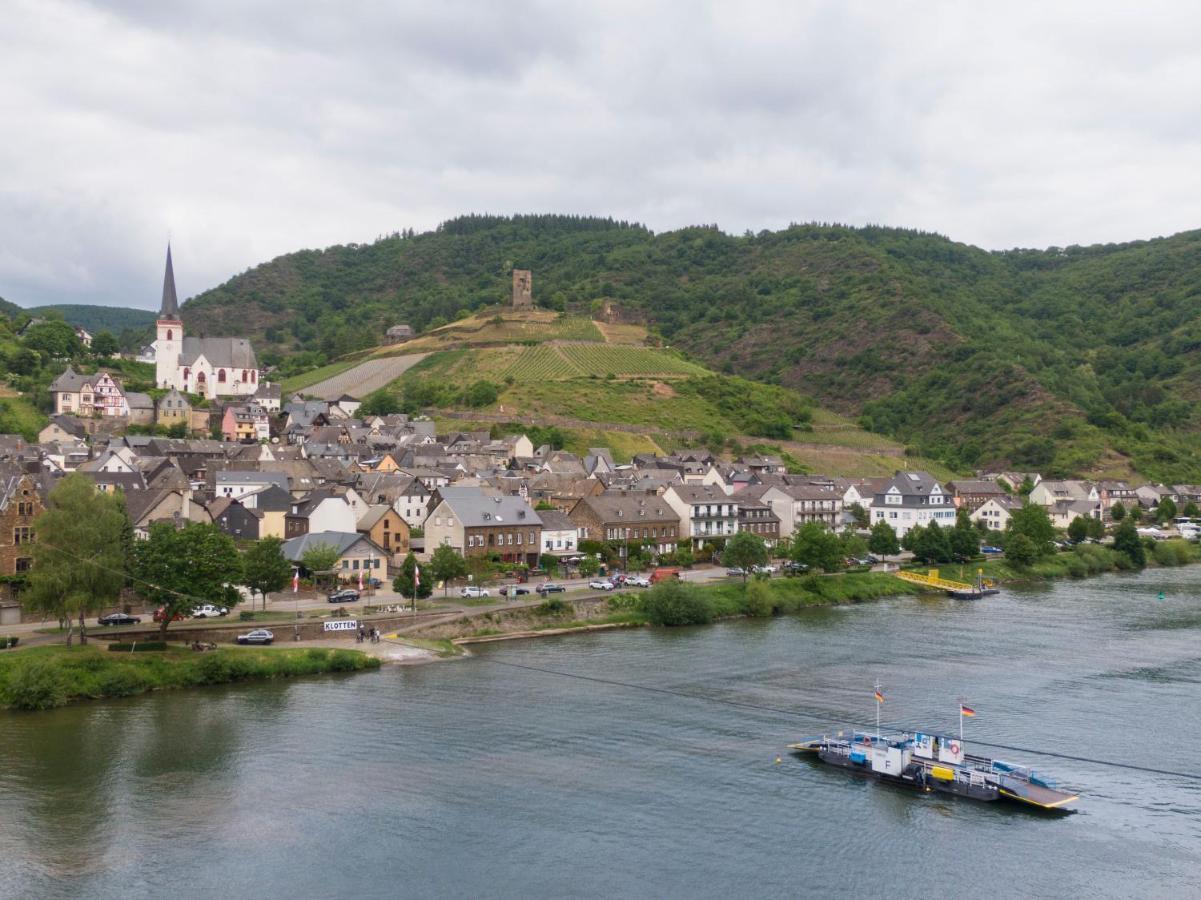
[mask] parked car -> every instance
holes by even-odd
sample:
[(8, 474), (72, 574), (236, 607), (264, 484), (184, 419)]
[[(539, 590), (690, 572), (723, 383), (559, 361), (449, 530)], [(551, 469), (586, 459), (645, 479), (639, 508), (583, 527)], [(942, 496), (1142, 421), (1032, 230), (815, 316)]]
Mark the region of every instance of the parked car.
[(652, 585), (668, 579), (673, 578), (679, 580), (683, 580), (682, 570), (678, 567), (659, 567), (654, 570), (649, 579)]
[(784, 564), (783, 569), (785, 575), (792, 576), (803, 574), (809, 570), (809, 566), (804, 563), (789, 561)]
[(777, 567), (774, 565), (769, 564), (765, 565), (753, 565), (750, 570), (752, 574), (762, 574), (770, 576), (778, 571)]
[(726, 570), (727, 576), (736, 577), (741, 577), (747, 574), (741, 567), (731, 567)]
[(216, 606), (212, 604), (206, 604), (193, 609), (192, 614), (192, 618), (201, 618), (220, 617), (228, 615), (228, 607)]
[(564, 586), (556, 583), (546, 582), (537, 586), (536, 590), (540, 595), (545, 596), (551, 593), (560, 593), (566, 590)]
[(273, 642), (274, 636), (272, 632), (266, 629), (256, 629), (246, 634), (238, 635), (236, 639), (238, 644), (269, 644)]
[(530, 594), (530, 589), (523, 586), (516, 585), (514, 586), (507, 586), (501, 587), (499, 592), (501, 596), (511, 597)]
[(618, 573), (614, 574), (608, 579), (612, 586), (619, 586), (625, 584), (627, 580), (627, 576), (625, 574)]
[(627, 577), (625, 583), (627, 586), (640, 587), (651, 587), (651, 582), (647, 577), (639, 575)]
[(137, 624), (141, 624), (141, 619), (123, 612), (116, 612), (98, 618), (98, 624), (102, 626), (116, 626)]
[(461, 589), (460, 594), (460, 598), (468, 598), (477, 599), (490, 597), (490, 593), (487, 589), (476, 586), (466, 586)]
[(985, 554), (999, 554), (1004, 553), (1002, 549), (997, 547), (988, 545), (981, 546), (981, 552)]
[(598, 580), (594, 580), (589, 583), (589, 588), (593, 590), (599, 590), (606, 591), (614, 589), (614, 585), (611, 581)]
[(356, 589), (349, 588), (336, 591), (327, 596), (327, 602), (332, 603), (354, 602), (360, 600), (360, 592)]
[[(164, 607), (160, 607), (153, 613), (153, 621), (157, 623), (161, 623), (168, 617)], [(176, 613), (171, 617), (171, 621), (182, 621), (186, 617), (181, 613)]]

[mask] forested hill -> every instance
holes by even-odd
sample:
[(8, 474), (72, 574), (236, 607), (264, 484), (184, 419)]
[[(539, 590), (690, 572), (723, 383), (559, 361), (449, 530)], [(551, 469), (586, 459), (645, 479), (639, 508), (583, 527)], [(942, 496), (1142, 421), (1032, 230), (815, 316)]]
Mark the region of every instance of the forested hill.
[(551, 308), (595, 309), (611, 299), (625, 315), (642, 316), (666, 339), (713, 366), (798, 389), (961, 469), (1004, 463), (1056, 473), (1119, 472), (1131, 466), (1150, 478), (1201, 480), (1196, 447), (1201, 366), (1201, 231), (1132, 244), (991, 253), (932, 234), (899, 229), (806, 225), (734, 237), (709, 226), (656, 234), (638, 225), (610, 220), (557, 216), (469, 216), (447, 222), (431, 233), (397, 235), (371, 243), (292, 253), (260, 266), (186, 303), (184, 321), (199, 333), (249, 334), (269, 352), (318, 349), (330, 357), (378, 343), (387, 325), (407, 321), (419, 330), (508, 298), (512, 267), (532, 269), (535, 301)]
[(11, 318), (17, 315), (22, 311), (20, 307), (15, 304), (0, 297), (0, 315)]
[(30, 308), (24, 311), (31, 316), (40, 316), (49, 311), (58, 311), (68, 323), (79, 326), (94, 334), (105, 330), (117, 335), (128, 329), (147, 333), (147, 339), (153, 339), (151, 332), (156, 316), (155, 311), (129, 308), (80, 304), (62, 304)]

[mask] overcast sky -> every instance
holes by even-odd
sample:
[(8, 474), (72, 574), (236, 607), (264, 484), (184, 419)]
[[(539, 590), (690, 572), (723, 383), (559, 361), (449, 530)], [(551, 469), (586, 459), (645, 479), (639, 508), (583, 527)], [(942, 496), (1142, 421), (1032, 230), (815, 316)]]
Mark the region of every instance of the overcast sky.
[(1201, 8), (1182, 3), (746, 2), (374, 2), (211, 0), (205, 2), (0, 0), (0, 296), (26, 306), (59, 301), (156, 307), (167, 236), (172, 240), (181, 299), (291, 249), (364, 241), (401, 228), (424, 230), (463, 212), (556, 212), (607, 215), (644, 222), (657, 231), (706, 222), (736, 233), (814, 220), (920, 227), (988, 248), (1124, 241), (1201, 227), (1201, 54), (1196, 47)]

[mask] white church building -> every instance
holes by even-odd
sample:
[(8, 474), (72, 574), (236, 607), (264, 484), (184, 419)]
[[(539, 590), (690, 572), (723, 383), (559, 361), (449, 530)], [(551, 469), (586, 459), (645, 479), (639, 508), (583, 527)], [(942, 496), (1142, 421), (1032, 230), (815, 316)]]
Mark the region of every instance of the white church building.
[(156, 339), (153, 345), (157, 385), (161, 388), (171, 388), (212, 398), (231, 396), (253, 396), (259, 387), (259, 373), (255, 353), (249, 341), (242, 338), (209, 338), (185, 337), (178, 306), (170, 247), (168, 247), (161, 308), (156, 323)]

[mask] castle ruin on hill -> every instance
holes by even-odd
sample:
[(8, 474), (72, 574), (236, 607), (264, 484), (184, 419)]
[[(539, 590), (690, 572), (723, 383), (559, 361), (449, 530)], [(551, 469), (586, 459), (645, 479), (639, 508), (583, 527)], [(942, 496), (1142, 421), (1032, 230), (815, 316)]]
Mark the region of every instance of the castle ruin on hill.
[(532, 274), (530, 270), (513, 269), (512, 304), (513, 309), (533, 309), (532, 288)]

